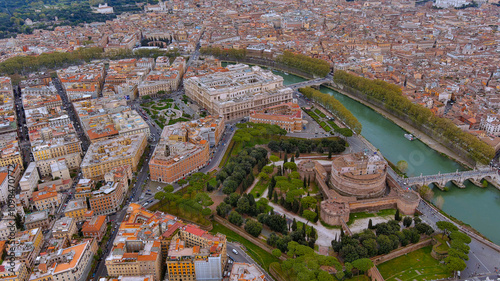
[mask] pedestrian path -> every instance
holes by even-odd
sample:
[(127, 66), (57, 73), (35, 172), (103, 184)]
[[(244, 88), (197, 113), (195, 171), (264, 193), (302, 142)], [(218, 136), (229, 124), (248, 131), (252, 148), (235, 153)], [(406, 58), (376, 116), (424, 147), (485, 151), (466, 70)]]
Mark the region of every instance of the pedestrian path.
[(330, 247), (331, 245), (331, 241), (336, 237), (340, 237), (340, 229), (329, 229), (322, 225), (319, 221), (316, 223), (311, 222), (302, 217), (298, 216), (298, 215), (288, 211), (281, 206), (272, 202), (269, 202), (269, 206), (273, 207), (275, 212), (277, 212), (281, 214), (285, 214), (287, 218), (291, 219), (295, 218), (296, 220), (301, 222), (305, 224), (314, 226), (318, 235), (318, 238), (315, 243), (319, 246)]

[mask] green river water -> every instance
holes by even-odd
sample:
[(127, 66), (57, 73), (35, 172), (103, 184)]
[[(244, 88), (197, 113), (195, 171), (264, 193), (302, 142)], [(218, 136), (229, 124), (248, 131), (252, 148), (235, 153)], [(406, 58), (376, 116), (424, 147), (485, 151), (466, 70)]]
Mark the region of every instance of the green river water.
[[(332, 95), (336, 98), (349, 110), (355, 115), (363, 127), (361, 134), (378, 149), (391, 163), (396, 163), (400, 160), (405, 160), (408, 164), (407, 176), (414, 176), (453, 172), (464, 169), (460, 164), (442, 155), (418, 140), (410, 141), (404, 138), (405, 131), (394, 123), (368, 107), (352, 99), (326, 87), (321, 87), (321, 91)], [(434, 198), (442, 197), (444, 202), (442, 206), (442, 210), (454, 217), (470, 225), (495, 243), (500, 245), (500, 219), (496, 216), (500, 216), (500, 191), (490, 185), (486, 188), (480, 188), (467, 181), (465, 184), (467, 189), (459, 189), (449, 181), (447, 185), (450, 191), (444, 192), (434, 187)], [(284, 78), (284, 85), (305, 81), (305, 79), (291, 74), (287, 75), (279, 71), (272, 71)]]

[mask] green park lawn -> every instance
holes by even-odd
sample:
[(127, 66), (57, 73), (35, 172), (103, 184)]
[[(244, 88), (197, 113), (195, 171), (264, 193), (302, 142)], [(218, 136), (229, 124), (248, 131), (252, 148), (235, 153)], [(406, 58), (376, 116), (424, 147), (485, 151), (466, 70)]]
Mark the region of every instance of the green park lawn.
[(268, 181), (259, 180), (258, 182), (251, 191), (250, 194), (251, 194), (255, 197), (253, 198), (257, 198), (257, 192), (261, 197), (262, 195), (268, 187)]
[(205, 226), (209, 226), (211, 222), (204, 217), (199, 215), (200, 214), (185, 212), (187, 211), (182, 210), (176, 206), (172, 203), (170, 204), (166, 203), (162, 204), (163, 203), (158, 203), (147, 209), (151, 211), (159, 211), (173, 215), (178, 217), (195, 223), (201, 225)]
[(240, 243), (245, 246), (249, 255), (266, 270), (269, 271), (269, 265), (274, 262), (278, 262), (279, 264), (279, 259), (278, 259), (256, 245), (249, 241), (245, 239), (233, 231), (222, 225), (214, 221), (213, 224), (213, 229), (210, 231), (215, 234), (220, 233), (224, 234), (229, 241), (236, 241)]
[(418, 250), (383, 263), (377, 266), (384, 279), (388, 281), (407, 280), (434, 280), (446, 278), (450, 276), (450, 274), (442, 264), (431, 256), (431, 252), (432, 246), (428, 246)]
[(350, 225), (357, 219), (369, 218), (371, 217), (382, 216), (395, 215), (396, 211), (395, 209), (387, 209), (383, 210), (378, 211), (380, 212), (375, 213), (363, 212), (351, 213), (348, 221), (347, 224)]

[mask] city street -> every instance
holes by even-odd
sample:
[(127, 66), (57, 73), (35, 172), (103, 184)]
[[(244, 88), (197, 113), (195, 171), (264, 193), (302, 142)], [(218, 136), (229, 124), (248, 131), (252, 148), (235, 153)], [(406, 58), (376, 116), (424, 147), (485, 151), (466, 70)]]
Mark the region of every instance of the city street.
[(81, 127), (80, 124), (78, 117), (77, 117), (74, 109), (72, 104), (68, 99), (64, 90), (58, 78), (55, 78), (51, 81), (53, 81), (58, 93), (62, 100), (64, 109), (66, 110), (72, 122), (79, 137), (82, 142), (82, 148), (84, 155), (88, 149), (89, 145), (90, 147), (90, 142), (86, 137), (85, 133)]
[[(235, 262), (248, 263), (257, 265), (260, 270), (265, 274), (267, 280), (271, 281), (274, 280), (268, 273), (264, 270), (245, 252), (241, 248), (238, 243), (234, 243), (228, 242), (227, 245), (227, 253), (228, 257), (232, 259)], [(233, 249), (237, 251), (239, 253), (237, 254), (233, 253)]]
[[(470, 247), (469, 260), (466, 261), (467, 267), (461, 274), (461, 278), (467, 278), (490, 273), (497, 273), (494, 271), (500, 268), (500, 252), (472, 236), (471, 237), (472, 241), (469, 245)], [(425, 201), (421, 201), (418, 207), (418, 209), (423, 215), (419, 217), (426, 223), (430, 225), (435, 229), (437, 229), (436, 222), (441, 221), (450, 221), (439, 212), (438, 212), (427, 203)]]

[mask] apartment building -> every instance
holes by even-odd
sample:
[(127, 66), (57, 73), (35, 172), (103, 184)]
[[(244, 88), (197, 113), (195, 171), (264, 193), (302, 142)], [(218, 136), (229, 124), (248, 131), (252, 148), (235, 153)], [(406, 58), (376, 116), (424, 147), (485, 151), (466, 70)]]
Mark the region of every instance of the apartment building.
[[(118, 232), (113, 243), (113, 247), (105, 262), (108, 274), (113, 277), (124, 276), (142, 276), (151, 275), (154, 281), (160, 281), (163, 266), (162, 259), (162, 254), (167, 249), (163, 249), (161, 241), (165, 238), (161, 234), (177, 228), (179, 220), (173, 216), (159, 212), (151, 212), (142, 208), (139, 204), (131, 203), (127, 210), (127, 213), (118, 230)], [(176, 233), (176, 231), (171, 232)]]
[(50, 168), (52, 177), (54, 179), (61, 179), (66, 180), (71, 179), (69, 169), (67, 165), (65, 160), (60, 160), (50, 164)]
[(28, 192), (30, 197), (35, 188), (36, 188), (40, 179), (40, 177), (36, 166), (36, 162), (31, 162), (26, 169), (22, 177), (19, 182), (20, 188), (21, 188), (21, 192)]
[(93, 216), (90, 220), (85, 222), (82, 227), (82, 232), (85, 237), (92, 237), (96, 239), (97, 241), (101, 241), (107, 229), (107, 223), (106, 217), (105, 215), (101, 215), (99, 216)]
[(261, 123), (273, 125), (277, 125), (288, 132), (301, 132), (303, 124), (302, 111), (298, 104), (292, 103), (284, 103), (279, 105), (268, 107), (262, 110), (257, 111), (253, 111), (250, 113), (249, 122), (257, 123)]
[(30, 281), (41, 281), (45, 280), (60, 281), (66, 281), (70, 280), (75, 281), (83, 281), (87, 279), (87, 274), (92, 262), (92, 257), (94, 256), (95, 252), (92, 246), (96, 244), (87, 240), (82, 243), (63, 249), (61, 249), (56, 252), (40, 257), (36, 266), (30, 276)]
[(46, 210), (53, 214), (61, 203), (62, 201), (62, 194), (58, 193), (54, 187), (46, 187), (38, 191), (33, 192), (31, 205), (38, 211)]
[(140, 97), (147, 96), (156, 96), (160, 91), (167, 92), (176, 90), (179, 86), (181, 79), (183, 75), (186, 64), (184, 57), (177, 57), (170, 65), (168, 58), (162, 57), (158, 57), (155, 70), (150, 72), (138, 85), (138, 93)]
[(67, 125), (71, 123), (69, 116), (65, 110), (60, 107), (56, 107), (51, 109), (47, 109), (46, 107), (39, 107), (37, 108), (29, 109), (25, 109), (26, 125), (29, 131), (36, 129), (40, 129), (45, 127), (58, 126), (63, 126)]
[(239, 64), (226, 66), (229, 71), (214, 73), (209, 75), (196, 77), (191, 77), (185, 80), (184, 85), (186, 91), (186, 95), (195, 101), (202, 107), (207, 109), (211, 114), (223, 116), (226, 121), (238, 119), (249, 116), (251, 111), (261, 110), (265, 108), (283, 103), (292, 102), (293, 98), (293, 91), (289, 88), (284, 88), (282, 77), (274, 74), (270, 71), (264, 70), (257, 66), (249, 67), (248, 65)]
[(78, 66), (72, 66), (68, 68), (59, 70), (57, 72), (58, 77), (64, 89), (65, 89), (68, 100), (72, 101), (81, 99), (92, 98), (96, 98), (102, 87), (105, 75), (104, 64), (89, 64)]
[(0, 134), (0, 166), (7, 166), (11, 164), (18, 164), (22, 167), (23, 165), (21, 152), (19, 146), (17, 134), (16, 132), (10, 132), (12, 133)]
[(64, 165), (69, 169), (73, 169), (78, 168), (81, 162), (81, 155), (82, 153), (81, 142), (72, 126), (60, 126), (56, 128), (45, 128), (38, 130), (41, 131), (30, 135), (33, 155), (40, 173), (43, 176), (52, 174), (54, 167), (55, 176), (61, 176), (62, 171), (59, 169), (60, 165), (58, 164), (52, 167), (52, 165), (60, 161), (64, 161)]
[(36, 258), (37, 258), (43, 245), (43, 236), (41, 228), (34, 228), (26, 231), (18, 232), (15, 237), (15, 243), (10, 244), (7, 251), (14, 253), (17, 260), (25, 263), (28, 268), (32, 268)]
[(150, 131), (149, 126), (139, 114), (134, 110), (130, 110), (124, 111), (118, 113), (110, 114), (110, 118), (113, 123), (115, 128), (120, 136), (124, 136), (136, 134), (140, 133), (144, 133), (148, 138), (150, 135)]
[(8, 239), (11, 234), (11, 233), (15, 233), (17, 232), (17, 228), (14, 219), (10, 219), (4, 218), (0, 220), (0, 241), (8, 240)]
[(68, 217), (75, 219), (77, 223), (78, 222), (85, 221), (85, 214), (88, 210), (86, 201), (83, 199), (77, 199), (69, 201), (64, 211), (65, 216)]
[(160, 140), (156, 147), (149, 164), (151, 180), (161, 182), (172, 183), (201, 168), (207, 164), (210, 159), (209, 148), (218, 144), (225, 128), (223, 117), (208, 116), (208, 117), (193, 121), (179, 123), (165, 127), (161, 135)]
[(81, 164), (82, 173), (83, 177), (96, 180), (102, 180), (105, 174), (114, 168), (127, 165), (131, 166), (131, 169), (134, 173), (137, 169), (138, 164), (147, 144), (147, 136), (143, 132), (138, 134), (130, 135), (107, 140), (99, 141), (91, 144)]
[[(0, 172), (0, 201), (7, 204), (8, 196), (10, 193), (11, 192), (15, 192), (15, 188), (13, 184), (9, 184), (9, 180), (8, 173), (6, 172)], [(9, 188), (10, 186), (10, 190), (9, 192)]]
[(76, 220), (70, 217), (61, 217), (60, 219), (56, 220), (52, 228), (52, 233), (53, 237), (58, 239), (62, 238), (66, 238), (69, 241), (73, 239), (72, 237), (77, 231)]
[(67, 179), (60, 179), (49, 181), (44, 182), (40, 184), (38, 184), (38, 189), (41, 190), (49, 188), (51, 188), (56, 191), (59, 192), (65, 191), (71, 188), (73, 181), (73, 180), (69, 178)]
[[(0, 202), (5, 202), (6, 204), (9, 199), (9, 195), (13, 190), (15, 194), (20, 177), (20, 165), (16, 164), (13, 168), (6, 166), (0, 166)], [(22, 196), (22, 195), (16, 195), (14, 199), (17, 203)]]
[(124, 199), (124, 197), (128, 189), (128, 185), (123, 182), (119, 181), (120, 182), (108, 182), (104, 185), (97, 191), (93, 191), (89, 199), (90, 207), (94, 215), (106, 215), (114, 213), (121, 209), (120, 207)]
[(180, 228), (180, 231), (175, 234), (170, 245), (168, 252), (168, 256), (166, 260), (168, 279), (174, 281), (219, 280), (223, 279), (223, 272), (227, 259), (227, 243), (225, 235), (220, 234), (212, 235), (195, 225), (190, 224)]
[(149, 96), (154, 97), (161, 91), (165, 93), (172, 91), (177, 89), (179, 81), (179, 75), (178, 71), (169, 73), (171, 72), (152, 71), (146, 76), (145, 80), (140, 82), (137, 87), (139, 97)]
[(46, 210), (41, 210), (43, 211), (39, 211), (28, 214), (25, 217), (25, 227), (28, 229), (34, 229), (39, 228), (43, 230), (46, 230), (50, 228), (50, 224), (51, 220), (49, 216), (49, 212)]
[(52, 85), (50, 86), (29, 87), (22, 89), (22, 101), (24, 109), (31, 109), (40, 107), (53, 108), (63, 106), (61, 98), (57, 93), (56, 88)]
[(25, 263), (18, 260), (15, 260), (12, 265), (9, 260), (4, 260), (0, 267), (0, 279), (3, 281), (24, 281), (28, 280), (29, 276), (29, 270)]
[(89, 179), (81, 178), (83, 179), (80, 179), (75, 188), (75, 198), (78, 199), (85, 199), (91, 196), (92, 195), (92, 191), (95, 187), (95, 183), (93, 180)]

